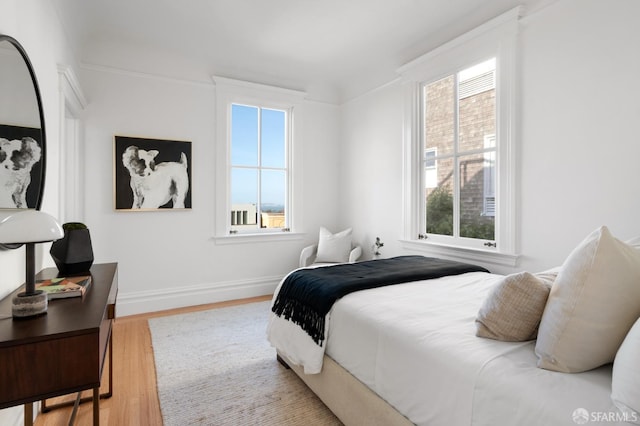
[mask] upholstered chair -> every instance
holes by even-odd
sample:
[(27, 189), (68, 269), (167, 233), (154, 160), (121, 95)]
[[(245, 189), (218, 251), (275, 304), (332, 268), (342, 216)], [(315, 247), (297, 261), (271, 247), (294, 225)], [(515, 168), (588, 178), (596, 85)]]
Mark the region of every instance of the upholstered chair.
[(299, 267), (311, 267), (342, 263), (351, 263), (355, 262), (361, 257), (362, 253), (361, 247), (352, 243), (352, 228), (333, 234), (325, 228), (321, 226), (320, 230), (318, 243), (304, 247), (300, 254)]

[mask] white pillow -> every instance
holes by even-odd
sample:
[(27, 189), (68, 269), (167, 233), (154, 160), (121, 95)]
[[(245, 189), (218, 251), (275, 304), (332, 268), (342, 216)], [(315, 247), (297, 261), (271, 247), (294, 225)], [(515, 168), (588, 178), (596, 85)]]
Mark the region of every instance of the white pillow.
[(552, 286), (556, 279), (561, 268), (562, 267), (558, 266), (547, 270), (535, 273), (534, 276), (543, 282), (550, 287)]
[(551, 290), (540, 324), (535, 351), (538, 358), (538, 367), (561, 372), (583, 372), (612, 362), (618, 349), (635, 320), (640, 316), (640, 252), (612, 236), (606, 227), (601, 227), (589, 235), (569, 256), (564, 263)]
[(612, 379), (612, 392), (611, 397), (616, 406), (625, 414), (625, 420), (630, 421), (635, 424), (640, 424), (640, 370), (639, 366), (640, 358), (640, 319), (638, 319), (626, 337), (616, 355), (613, 366)]
[(335, 234), (333, 234), (324, 227), (320, 227), (318, 247), (317, 254), (315, 262), (327, 262), (331, 263), (340, 262), (348, 262), (350, 253), (352, 246), (352, 229), (350, 228)]
[(625, 243), (635, 248), (640, 250), (640, 236), (638, 236), (625, 241)]

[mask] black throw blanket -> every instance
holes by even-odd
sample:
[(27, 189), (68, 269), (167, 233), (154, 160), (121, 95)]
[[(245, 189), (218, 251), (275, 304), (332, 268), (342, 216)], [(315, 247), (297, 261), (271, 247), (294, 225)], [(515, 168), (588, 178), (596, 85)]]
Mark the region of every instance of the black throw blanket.
[(325, 317), (335, 302), (342, 297), (352, 292), (384, 286), (471, 272), (489, 272), (484, 268), (474, 265), (447, 260), (420, 256), (402, 256), (393, 258), (368, 261), (307, 269), (296, 270), (287, 276), (280, 289), (272, 309), (275, 314), (298, 325), (309, 334), (320, 347), (324, 341)]

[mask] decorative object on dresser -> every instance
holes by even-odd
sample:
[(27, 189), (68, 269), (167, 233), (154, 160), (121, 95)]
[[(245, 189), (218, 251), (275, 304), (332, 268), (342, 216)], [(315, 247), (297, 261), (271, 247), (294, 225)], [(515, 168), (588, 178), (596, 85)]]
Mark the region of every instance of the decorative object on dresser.
[(82, 274), (86, 274), (93, 263), (94, 259), (90, 234), (89, 230), (84, 224), (77, 222), (70, 222), (62, 225), (64, 232), (64, 237), (51, 245), (50, 253), (61, 275), (65, 276)]
[(0, 244), (26, 244), (25, 291), (17, 294), (13, 299), (12, 306), (12, 314), (14, 318), (23, 318), (36, 316), (46, 313), (48, 304), (46, 294), (35, 288), (35, 244), (60, 239), (63, 235), (63, 231), (56, 219), (44, 212), (33, 210), (10, 210), (1, 212), (0, 227)]
[(85, 295), (92, 281), (92, 277), (89, 275), (86, 276), (62, 277), (40, 280), (36, 281), (36, 290), (40, 290), (47, 294), (48, 300), (75, 297), (80, 297)]

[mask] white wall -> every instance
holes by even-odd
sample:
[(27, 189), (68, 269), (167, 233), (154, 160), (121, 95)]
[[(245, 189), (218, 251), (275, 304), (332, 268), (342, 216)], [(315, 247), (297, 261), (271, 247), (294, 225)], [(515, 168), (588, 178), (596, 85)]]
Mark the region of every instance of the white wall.
[[(85, 67), (78, 73), (89, 105), (85, 113), (85, 219), (92, 232), (96, 262), (119, 261), (121, 314), (192, 304), (268, 291), (280, 276), (295, 266), (300, 247), (315, 240), (318, 226), (325, 225), (336, 231), (353, 225), (356, 240), (363, 245), (367, 258), (376, 235), (385, 242), (384, 255), (401, 254), (398, 240), (402, 233), (402, 88), (396, 81), (338, 107), (307, 100), (297, 113), (303, 124), (297, 128), (298, 141), (303, 147), (302, 182), (305, 192), (301, 241), (218, 246), (213, 240), (214, 112), (215, 88), (198, 77), (196, 83), (113, 70), (106, 65)], [(632, 18), (640, 5), (632, 0), (612, 2), (563, 0), (523, 19), (521, 35), (520, 170), (520, 251), (522, 258), (518, 268), (537, 269), (559, 264), (582, 237), (600, 224), (608, 224), (616, 236), (626, 238), (638, 233), (634, 215), (640, 201), (634, 195), (640, 173), (635, 163), (640, 147), (632, 126), (639, 113), (633, 94), (638, 92), (638, 57), (633, 50), (638, 37)], [(115, 134), (193, 141), (193, 210), (178, 212), (114, 212), (113, 207), (113, 138)], [(31, 55), (44, 95), (48, 137), (48, 159), (44, 209), (54, 214), (60, 209), (58, 184), (59, 162), (58, 124), (59, 110), (57, 63), (76, 65), (51, 6), (46, 2), (23, 2), (16, 0), (1, 3), (0, 30), (19, 39)], [(8, 293), (22, 282), (23, 250), (0, 253), (0, 265), (4, 270), (0, 295)], [(50, 265), (47, 247), (41, 247), (41, 264)], [(103, 55), (93, 51), (93, 58), (111, 58), (115, 52), (109, 51)], [(206, 75), (204, 68), (197, 75)]]
[(355, 239), (363, 246), (363, 258), (370, 259), (373, 253), (372, 249), (376, 237), (380, 237), (385, 245), (381, 253), (386, 256), (399, 252), (398, 240), (402, 231), (403, 200), (402, 193), (402, 173), (403, 143), (402, 139), (403, 101), (400, 83), (395, 82), (360, 97), (341, 107), (341, 115), (343, 148), (340, 154), (343, 167), (341, 173), (342, 188), (340, 202), (342, 213), (340, 217), (341, 227), (353, 226)]
[[(213, 239), (214, 175), (214, 119), (215, 91), (212, 82), (202, 82), (201, 76), (209, 74), (207, 69), (198, 69), (196, 83), (114, 69), (110, 63), (78, 68), (76, 59), (68, 47), (54, 8), (47, 2), (24, 2), (13, 0), (3, 2), (0, 11), (0, 30), (19, 39), (30, 55), (37, 72), (44, 98), (48, 141), (47, 181), (43, 209), (55, 215), (66, 212), (59, 200), (62, 194), (59, 185), (61, 147), (59, 141), (60, 98), (58, 92), (57, 64), (71, 65), (77, 74), (88, 105), (83, 113), (85, 150), (83, 157), (85, 171), (84, 215), (82, 219), (90, 228), (96, 262), (119, 261), (119, 311), (121, 315), (269, 293), (284, 274), (296, 266), (300, 250), (305, 245), (315, 241), (319, 225), (336, 228), (340, 211), (336, 203), (338, 188), (339, 107), (307, 100), (296, 111), (296, 147), (302, 158), (297, 171), (297, 184), (304, 187), (302, 220), (297, 230), (302, 233), (296, 241), (217, 246)], [(115, 212), (113, 208), (113, 138), (115, 134), (166, 139), (189, 140), (193, 142), (193, 207), (190, 211), (170, 212)], [(23, 281), (23, 249), (11, 252), (0, 252), (0, 264), (3, 268), (3, 280), (0, 284), (0, 296), (9, 293)], [(52, 265), (47, 245), (41, 245), (39, 267)], [(92, 58), (111, 58), (118, 55), (108, 45), (103, 52), (90, 52)]]
[[(271, 293), (284, 274), (296, 267), (301, 248), (315, 239), (319, 225), (334, 226), (338, 215), (335, 200), (338, 185), (336, 157), (338, 142), (338, 110), (336, 106), (307, 101), (296, 109), (295, 150), (302, 153), (302, 164), (297, 164), (297, 175), (304, 188), (302, 232), (309, 232), (296, 241), (265, 242), (246, 244), (218, 245), (214, 239), (214, 203), (220, 194), (215, 194), (215, 89), (213, 83), (190, 82), (138, 73), (124, 72), (91, 65), (82, 70), (83, 88), (89, 101), (85, 114), (86, 154), (86, 223), (91, 232), (96, 261), (119, 261), (119, 311), (122, 315)], [(192, 209), (179, 211), (168, 210), (148, 212), (114, 211), (113, 202), (113, 135), (192, 141)]]
[[(89, 102), (85, 113), (85, 194), (81, 194), (85, 204), (85, 219), (91, 230), (96, 262), (119, 261), (119, 315), (269, 293), (282, 276), (296, 266), (301, 247), (316, 240), (319, 225), (336, 227), (339, 210), (335, 203), (338, 186), (338, 106), (307, 101), (296, 112), (300, 125), (295, 129), (302, 154), (299, 177), (304, 188), (302, 234), (298, 241), (220, 246), (213, 242), (214, 171), (212, 165), (215, 161), (213, 148), (215, 92), (212, 85), (187, 83), (173, 80), (93, 69), (78, 70), (76, 61), (68, 46), (54, 10), (49, 2), (3, 0), (0, 4), (0, 33), (11, 35), (21, 42), (33, 63), (43, 97), (47, 135), (47, 174), (43, 210), (57, 216), (61, 210), (59, 179), (61, 147), (59, 132), (60, 106), (58, 64), (70, 65), (81, 78), (82, 88)], [(191, 140), (193, 144), (193, 210), (177, 212), (129, 213), (114, 212), (112, 200), (113, 185), (112, 146), (114, 134)], [(0, 297), (7, 295), (24, 281), (24, 249), (0, 252)], [(22, 423), (22, 406), (0, 410), (0, 425), (18, 425)], [(48, 253), (49, 245), (38, 245), (37, 269), (53, 265)]]
[[(640, 142), (636, 124), (640, 116), (640, 105), (637, 99), (640, 92), (640, 57), (637, 53), (640, 29), (635, 22), (640, 13), (640, 3), (634, 0), (617, 0), (613, 2), (563, 0), (523, 19), (520, 46), (520, 137), (518, 170), (520, 175), (519, 201), (520, 263), (515, 269), (537, 270), (559, 265), (573, 248), (591, 231), (603, 224), (609, 226), (614, 235), (624, 239), (640, 234), (637, 216), (640, 206), (640, 166)], [(402, 237), (402, 106), (401, 85), (394, 84), (350, 101), (341, 107), (343, 151), (343, 189), (341, 200), (348, 207), (341, 219), (342, 224), (353, 224), (363, 240), (369, 243), (379, 234), (385, 243), (383, 254), (387, 256), (403, 254), (395, 243)], [(489, 265), (490, 269), (505, 273), (510, 270)]]
[[(20, 42), (29, 56), (35, 71), (42, 95), (47, 137), (47, 149), (46, 182), (42, 210), (56, 216), (59, 210), (59, 182), (58, 178), (59, 168), (59, 105), (57, 64), (74, 65), (73, 56), (69, 50), (62, 30), (58, 22), (55, 11), (49, 2), (42, 2), (18, 0), (3, 0), (0, 4), (0, 33), (12, 36)], [(24, 248), (11, 251), (0, 251), (0, 297), (4, 297), (24, 282)], [(22, 418), (22, 407), (14, 407), (6, 410), (0, 410), (0, 424), (5, 425), (21, 424)], [(37, 245), (37, 270), (53, 264), (48, 253), (49, 245)], [(2, 312), (0, 316), (11, 313)]]
[[(214, 200), (214, 88), (206, 83), (192, 83), (90, 67), (80, 70), (82, 87), (89, 103), (85, 116), (86, 221), (91, 230), (97, 262), (118, 261), (120, 265), (120, 314), (207, 302), (268, 291), (283, 274), (295, 267), (301, 246), (314, 240), (321, 224), (337, 230), (351, 225), (368, 258), (376, 235), (384, 241), (383, 255), (403, 254), (397, 241), (402, 237), (402, 87), (395, 82), (338, 107), (308, 101), (296, 112), (303, 123), (296, 130), (303, 152), (301, 183), (304, 187), (302, 239), (298, 241), (219, 246), (212, 240)], [(601, 224), (609, 225), (613, 233), (623, 239), (640, 234), (636, 216), (640, 208), (640, 143), (636, 124), (640, 114), (639, 94), (640, 56), (636, 52), (640, 34), (635, 18), (640, 15), (640, 3), (635, 0), (562, 0), (522, 20), (519, 172), (520, 182), (519, 228), (521, 261), (517, 269), (537, 270), (557, 265), (586, 234)], [(120, 212), (113, 211), (113, 138), (114, 134), (193, 141), (193, 207), (190, 211)], [(0, 4), (0, 32), (17, 37), (32, 59), (44, 98), (48, 156), (44, 210), (54, 214), (59, 211), (59, 105), (57, 64), (76, 65), (50, 2), (3, 0)], [(0, 252), (0, 298), (23, 282), (24, 250)], [(0, 411), (0, 424), (14, 424), (20, 417), (20, 408)], [(51, 264), (46, 247), (40, 247), (40, 266)]]
[[(12, 36), (20, 42), (29, 56), (35, 71), (42, 95), (47, 137), (47, 161), (45, 193), (42, 209), (54, 215), (57, 213), (58, 203), (57, 197), (58, 183), (57, 175), (58, 171), (58, 100), (57, 92), (58, 88), (57, 61), (64, 57), (64, 39), (55, 20), (49, 19), (50, 13), (55, 13), (46, 6), (42, 7), (34, 2), (23, 2), (16, 0), (0, 2), (0, 33)], [(2, 275), (0, 282), (0, 298), (4, 296), (19, 286), (24, 280), (24, 248), (12, 251), (0, 251), (0, 268)], [(52, 264), (47, 253), (48, 247), (37, 247), (39, 266)], [(45, 46), (43, 40), (49, 41)]]
[(640, 111), (638, 96), (640, 92), (640, 56), (637, 49), (640, 38), (640, 29), (636, 22), (640, 12), (640, 3), (633, 0), (617, 0), (612, 2), (567, 0), (559, 3), (524, 21), (522, 35), (522, 169), (521, 202), (523, 266), (545, 266), (559, 263), (586, 234), (601, 225), (608, 225), (615, 236), (624, 239), (640, 234), (638, 218), (640, 185), (640, 138), (637, 128)]

